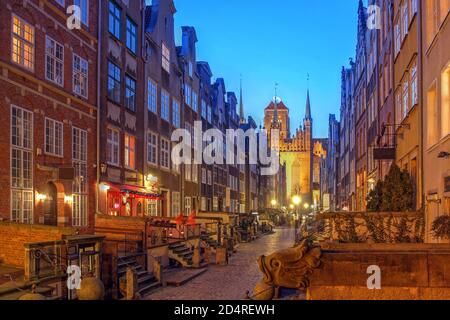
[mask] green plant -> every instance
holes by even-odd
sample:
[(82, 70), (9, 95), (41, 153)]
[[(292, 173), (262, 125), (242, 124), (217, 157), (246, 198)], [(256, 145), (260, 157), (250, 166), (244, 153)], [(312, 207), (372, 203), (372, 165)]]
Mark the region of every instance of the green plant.
[(396, 164), (393, 164), (390, 169), (388, 174), (382, 184), (382, 199), (380, 207), (380, 210), (386, 212), (398, 212), (413, 211), (414, 207), (414, 188), (409, 174), (406, 170), (402, 172)]
[(382, 209), (381, 208), (383, 197), (383, 183), (382, 181), (378, 181), (374, 189), (369, 192), (367, 199), (367, 208), (369, 212), (378, 212)]
[(437, 218), (433, 221), (432, 226), (432, 233), (435, 238), (440, 239), (450, 239), (450, 216), (446, 215)]

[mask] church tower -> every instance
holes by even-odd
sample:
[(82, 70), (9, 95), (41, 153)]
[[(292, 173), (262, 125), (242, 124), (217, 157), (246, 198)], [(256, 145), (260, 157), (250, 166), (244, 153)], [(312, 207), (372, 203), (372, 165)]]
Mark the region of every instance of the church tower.
[(240, 84), (240, 106), (239, 110), (240, 124), (245, 124), (246, 122), (244, 110), (243, 97), (242, 80), (242, 78), (241, 77)]

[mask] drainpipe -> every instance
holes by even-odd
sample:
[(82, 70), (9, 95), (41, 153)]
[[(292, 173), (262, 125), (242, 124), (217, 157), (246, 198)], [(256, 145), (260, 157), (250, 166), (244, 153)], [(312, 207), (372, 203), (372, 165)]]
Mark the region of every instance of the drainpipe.
[(100, 173), (101, 175), (100, 166), (101, 168), (100, 161), (100, 128), (101, 106), (101, 93), (100, 86), (101, 82), (100, 78), (101, 72), (101, 64), (102, 42), (102, 26), (103, 28), (102, 21), (103, 23), (102, 14), (102, 0), (98, 0), (99, 19), (98, 20), (98, 35), (97, 58), (97, 144), (97, 157), (96, 162), (97, 168), (97, 182), (95, 190), (95, 198), (96, 210), (95, 214), (99, 213), (99, 193)]

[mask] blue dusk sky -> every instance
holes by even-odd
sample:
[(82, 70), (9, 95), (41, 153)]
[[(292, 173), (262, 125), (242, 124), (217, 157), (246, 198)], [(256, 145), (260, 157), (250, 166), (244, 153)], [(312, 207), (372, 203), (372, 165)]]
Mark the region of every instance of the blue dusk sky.
[(315, 137), (326, 137), (328, 133), (328, 115), (334, 112), (339, 119), (341, 69), (343, 65), (348, 66), (349, 58), (355, 56), (358, 0), (332, 0), (322, 1), (300, 0), (174, 0), (177, 11), (175, 18), (176, 36), (177, 46), (181, 43), (181, 26), (194, 26), (198, 35), (197, 52), (197, 60), (208, 61), (212, 70), (214, 79), (218, 77), (224, 77), (227, 91), (234, 91), (239, 98), (239, 85), (241, 73), (243, 80), (245, 114), (252, 116), (258, 124), (262, 123), (264, 109), (269, 103), (274, 95), (275, 82), (278, 82), (278, 94), (290, 110), (291, 132), (300, 125), (304, 116), (307, 87), (307, 73), (311, 74), (309, 82)]

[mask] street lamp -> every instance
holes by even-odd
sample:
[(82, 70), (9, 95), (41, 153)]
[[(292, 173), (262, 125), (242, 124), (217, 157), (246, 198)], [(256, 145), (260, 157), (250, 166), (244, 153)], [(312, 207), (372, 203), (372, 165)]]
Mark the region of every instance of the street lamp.
[(302, 200), (301, 201), (301, 197), (299, 196), (294, 196), (292, 199), (293, 204), (296, 206), (300, 205)]
[(271, 204), (274, 208), (277, 204), (277, 200), (273, 199), (271, 202)]
[(310, 206), (307, 202), (306, 204), (305, 202), (304, 207), (307, 211), (308, 210)]

